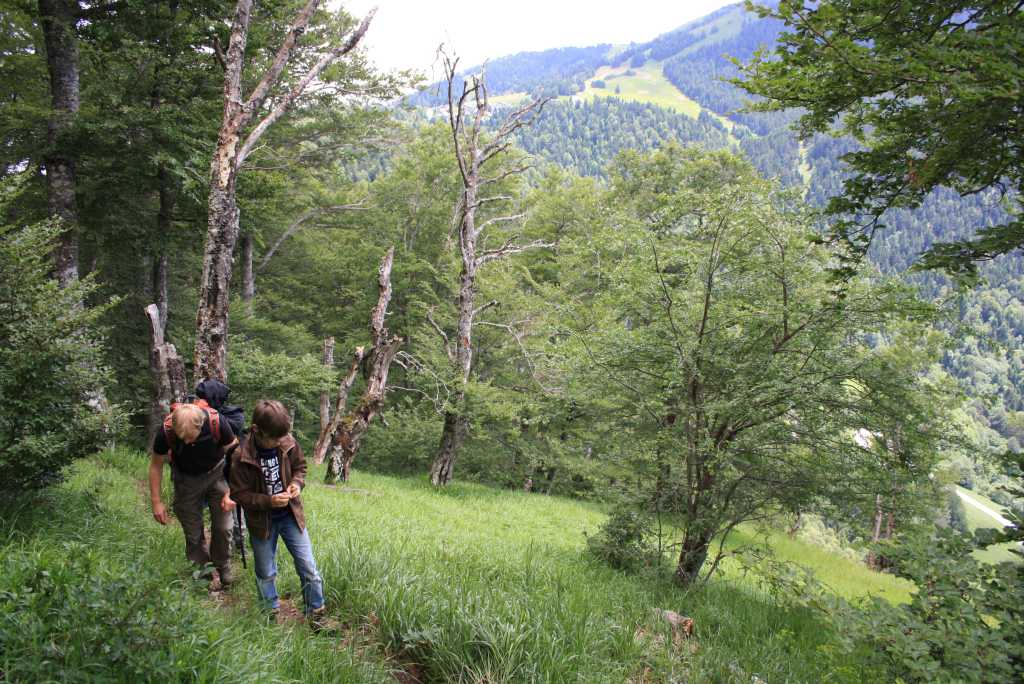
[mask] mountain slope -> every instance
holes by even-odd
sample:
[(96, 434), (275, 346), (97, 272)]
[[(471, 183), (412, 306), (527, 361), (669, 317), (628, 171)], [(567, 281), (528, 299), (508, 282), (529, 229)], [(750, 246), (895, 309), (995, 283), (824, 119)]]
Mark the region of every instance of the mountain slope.
[[(583, 174), (601, 176), (609, 161), (623, 148), (650, 149), (671, 140), (713, 148), (729, 146), (746, 154), (763, 174), (791, 186), (801, 187), (810, 203), (819, 206), (841, 191), (845, 172), (840, 156), (853, 149), (852, 141), (820, 136), (801, 144), (789, 128), (798, 115), (794, 112), (740, 113), (747, 94), (724, 80), (738, 76), (736, 67), (726, 56), (747, 60), (760, 47), (772, 45), (782, 28), (778, 21), (760, 19), (736, 3), (646, 42), (617, 49), (605, 46), (513, 55), (491, 62), (486, 69), (491, 92), (507, 103), (542, 94), (558, 96), (534, 127), (520, 130), (518, 143), (533, 154)], [(1024, 422), (1013, 418), (1024, 406), (1024, 259), (1009, 255), (983, 267), (990, 284), (960, 297), (959, 323), (972, 331), (963, 346), (948, 353), (943, 365), (963, 382), (969, 395), (979, 398), (974, 408), (1016, 448), (1024, 444)], [(888, 229), (878, 232), (869, 257), (883, 273), (906, 273), (919, 254), (938, 241), (950, 241), (971, 236), (980, 227), (1002, 222), (1005, 213), (999, 197), (992, 193), (963, 198), (943, 189), (932, 194), (918, 210), (893, 210), (884, 217)], [(928, 298), (946, 300), (955, 294), (950, 282), (938, 273), (909, 275)]]

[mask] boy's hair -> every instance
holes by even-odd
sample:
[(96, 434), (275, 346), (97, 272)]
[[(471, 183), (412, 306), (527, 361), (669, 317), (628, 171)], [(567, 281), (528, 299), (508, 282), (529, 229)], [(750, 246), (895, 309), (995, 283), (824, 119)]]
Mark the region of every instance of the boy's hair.
[(180, 439), (187, 441), (192, 441), (198, 437), (207, 418), (206, 412), (198, 406), (193, 404), (184, 404), (177, 407), (172, 414), (171, 423), (174, 434)]
[(252, 422), (259, 432), (269, 438), (282, 438), (290, 432), (291, 422), (289, 412), (279, 400), (264, 400), (257, 401), (253, 414)]

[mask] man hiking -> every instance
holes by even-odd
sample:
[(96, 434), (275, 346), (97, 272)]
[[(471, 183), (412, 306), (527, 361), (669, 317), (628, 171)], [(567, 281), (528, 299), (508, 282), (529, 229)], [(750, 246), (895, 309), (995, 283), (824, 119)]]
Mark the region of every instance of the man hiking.
[[(212, 562), (217, 571), (212, 583), (214, 588), (231, 584), (233, 579), (230, 563), (233, 502), (224, 475), (225, 454), (238, 443), (229, 421), (223, 419), (216, 410), (195, 404), (182, 404), (176, 406), (155, 438), (148, 476), (153, 516), (158, 523), (166, 525), (170, 519), (161, 497), (163, 465), (169, 461), (174, 489), (173, 509), (183, 528), (186, 557), (192, 562), (202, 566)], [(211, 542), (206, 541), (203, 524), (203, 505), (209, 506), (211, 521)]]

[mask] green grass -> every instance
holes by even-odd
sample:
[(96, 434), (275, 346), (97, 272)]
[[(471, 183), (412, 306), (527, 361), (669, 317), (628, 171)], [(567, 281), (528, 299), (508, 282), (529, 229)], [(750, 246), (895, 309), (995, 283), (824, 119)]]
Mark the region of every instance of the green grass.
[[(592, 78), (588, 79), (584, 91), (572, 97), (579, 99), (591, 99), (597, 97), (617, 97), (624, 100), (649, 103), (671, 109), (694, 118), (698, 118), (701, 108), (699, 104), (682, 93), (663, 76), (661, 62), (649, 61), (643, 66), (631, 68), (627, 65), (616, 67), (606, 66), (600, 67)], [(604, 80), (607, 88), (594, 88), (591, 83), (595, 80)], [(625, 75), (631, 71), (633, 75)]]
[(528, 94), (524, 92), (514, 92), (510, 93), (505, 93), (498, 95), (493, 95), (489, 96), (489, 103), (495, 106), (515, 106), (524, 102), (528, 96)]
[(255, 609), (220, 610), (212, 607), (203, 583), (193, 580), (184, 558), (180, 528), (161, 528), (151, 519), (138, 482), (145, 470), (145, 460), (139, 453), (122, 451), (77, 462), (64, 486), (0, 507), (0, 681), (9, 682), (135, 682), (140, 681), (241, 682), (389, 682), (389, 668), (381, 658), (361, 657), (353, 648), (340, 648), (330, 639), (312, 636), (303, 626), (275, 628)]
[[(991, 546), (974, 552), (974, 556), (983, 562), (996, 563), (1009, 561), (1020, 562), (1021, 558), (1009, 550), (1013, 547), (1013, 543), (1005, 543)], [(981, 529), (1000, 529), (999, 523), (984, 512), (964, 501), (963, 505), (966, 515), (968, 529), (972, 532)], [(1006, 511), (1005, 507), (980, 494), (956, 485), (957, 489), (980, 503), (1001, 514), (1005, 515)]]
[[(864, 563), (856, 562), (830, 552), (824, 548), (790, 537), (783, 533), (774, 531), (767, 534), (767, 542), (776, 559), (794, 563), (812, 571), (817, 579), (835, 594), (847, 600), (873, 596), (885, 599), (893, 603), (904, 603), (909, 601), (914, 586), (909, 582), (891, 575), (876, 572), (867, 567)], [(756, 534), (748, 528), (741, 528), (732, 537), (730, 546), (736, 547), (741, 544), (754, 544), (765, 540), (764, 532)]]
[[(702, 588), (685, 592), (658, 575), (627, 575), (598, 564), (585, 553), (584, 531), (595, 532), (606, 516), (598, 505), (459, 483), (437, 492), (423, 479), (403, 479), (357, 472), (347, 488), (320, 486), (320, 469), (311, 474), (304, 497), (315, 552), (323, 574), (330, 610), (361, 639), (357, 646), (301, 629), (266, 626), (253, 602), (251, 569), (232, 593), (237, 600), (231, 608), (214, 609), (190, 579), (177, 527), (161, 528), (150, 519), (138, 481), (146, 470), (143, 456), (120, 451), (77, 463), (67, 484), (47, 495), (45, 507), (17, 515), (0, 512), (0, 671), (52, 640), (68, 644), (60, 657), (28, 679), (91, 679), (99, 673), (111, 679), (159, 678), (204, 681), (384, 681), (390, 667), (415, 667), (427, 681), (558, 682), (689, 681), (750, 682), (754, 674), (769, 681), (860, 681), (866, 677), (854, 655), (841, 652), (831, 626), (811, 611), (779, 605), (733, 566)], [(75, 619), (89, 620), (89, 609), (65, 623), (49, 622), (32, 610), (9, 614), (4, 595), (46, 568), (60, 568), (67, 543), (93, 563), (64, 573), (64, 594), (74, 596), (74, 584), (127, 578), (135, 593), (146, 596), (153, 623), (168, 626), (169, 660), (143, 664), (104, 661), (103, 648), (135, 637), (119, 628), (110, 630), (108, 639), (87, 629), (71, 629)], [(905, 600), (909, 585), (793, 539), (771, 536), (778, 558), (796, 560), (815, 570), (839, 594), (850, 597), (870, 594)], [(695, 619), (695, 638), (678, 651), (652, 612), (656, 608), (675, 610)], [(283, 562), (279, 588), (297, 598), (300, 586), (289, 563)], [(743, 530), (733, 544), (756, 542), (753, 530)]]
[[(816, 669), (814, 653), (829, 646), (828, 630), (810, 614), (779, 608), (732, 571), (699, 591), (683, 592), (664, 580), (624, 575), (591, 561), (584, 552), (584, 531), (596, 532), (606, 515), (599, 507), (566, 500), (459, 483), (437, 492), (424, 481), (357, 473), (348, 489), (311, 488), (308, 506), (319, 514), (311, 525), (331, 598), (358, 614), (375, 614), (381, 620), (389, 646), (422, 664), (431, 677), (443, 680), (626, 681), (652, 659), (666, 676), (732, 679), (739, 673), (767, 675), (770, 680), (817, 681), (824, 673)], [(795, 540), (780, 544), (779, 558), (805, 561), (809, 567), (828, 570), (847, 596), (868, 594), (907, 598), (907, 584), (826, 555)], [(658, 630), (650, 615), (654, 608), (670, 609), (694, 617), (701, 638), (698, 652), (681, 657), (657, 659), (633, 638), (637, 629)]]

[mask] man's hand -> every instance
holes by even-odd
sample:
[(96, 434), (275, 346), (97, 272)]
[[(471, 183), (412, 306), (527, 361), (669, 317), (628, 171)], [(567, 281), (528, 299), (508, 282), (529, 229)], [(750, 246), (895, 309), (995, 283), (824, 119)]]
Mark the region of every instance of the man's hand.
[(271, 506), (274, 508), (281, 508), (286, 507), (289, 503), (291, 496), (286, 492), (277, 494), (271, 496)]
[(295, 498), (299, 496), (300, 492), (300, 488), (298, 484), (293, 483), (288, 486), (286, 492), (290, 498)]
[(167, 525), (169, 521), (169, 515), (164, 505), (161, 501), (154, 501), (152, 504), (152, 512), (155, 520), (162, 525)]
[(228, 512), (233, 511), (236, 507), (237, 503), (230, 498), (230, 493), (225, 493), (220, 503), (221, 511)]

